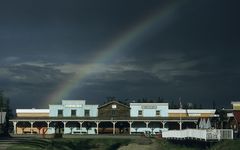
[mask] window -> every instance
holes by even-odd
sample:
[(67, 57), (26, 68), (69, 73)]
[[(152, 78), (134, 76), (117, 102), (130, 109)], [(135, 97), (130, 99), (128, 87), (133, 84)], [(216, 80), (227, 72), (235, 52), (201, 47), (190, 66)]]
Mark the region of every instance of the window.
[(160, 116), (160, 110), (156, 110), (156, 116)]
[(138, 116), (142, 116), (142, 110), (139, 110), (138, 112)]
[(112, 116), (116, 116), (116, 110), (112, 110)]
[(58, 110), (58, 116), (63, 116), (63, 110)]
[(112, 104), (112, 109), (116, 109), (117, 107), (118, 106), (114, 104), (113, 106)]
[(71, 116), (74, 116), (72, 117), (76, 116), (76, 110), (71, 110)]
[(90, 110), (84, 110), (84, 115), (85, 117), (89, 117), (90, 115)]

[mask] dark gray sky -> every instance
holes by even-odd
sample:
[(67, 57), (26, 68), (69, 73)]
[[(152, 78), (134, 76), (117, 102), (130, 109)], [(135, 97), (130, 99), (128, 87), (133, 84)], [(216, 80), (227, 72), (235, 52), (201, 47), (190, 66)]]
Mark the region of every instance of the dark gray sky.
[[(170, 101), (177, 101), (180, 96), (184, 102), (191, 102), (211, 107), (213, 99), (220, 106), (228, 107), (231, 101), (235, 101), (240, 99), (239, 87), (240, 83), (240, 13), (238, 1), (208, 0), (195, 1), (189, 0), (184, 1), (138, 0), (100, 0), (53, 1), (45, 0), (36, 1), (30, 0), (8, 0), (0, 2), (0, 87), (11, 100), (12, 108), (48, 107), (42, 105), (53, 92), (67, 80), (85, 70), (84, 66), (95, 64), (99, 66), (97, 70), (90, 73), (73, 89), (69, 95), (61, 95), (65, 99), (85, 99), (90, 103), (102, 103), (107, 96), (114, 96), (121, 99), (129, 98), (133, 99), (162, 97)], [(134, 38), (114, 55), (102, 62), (95, 61), (93, 58), (118, 37), (137, 28), (146, 20), (154, 16), (159, 16), (151, 28), (145, 31), (136, 38)]]

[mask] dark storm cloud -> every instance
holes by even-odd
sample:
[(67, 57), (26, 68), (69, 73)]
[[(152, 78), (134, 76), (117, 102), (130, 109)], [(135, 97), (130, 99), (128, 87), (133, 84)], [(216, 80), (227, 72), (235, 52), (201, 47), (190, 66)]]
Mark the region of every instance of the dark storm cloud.
[(69, 78), (72, 74), (63, 73), (58, 70), (51, 68), (42, 66), (42, 67), (37, 66), (25, 65), (8, 65), (6, 66), (1, 66), (0, 69), (0, 78), (1, 88), (9, 95), (12, 100), (13, 106), (26, 107), (25, 105), (27, 104), (33, 107), (38, 107), (38, 105), (34, 105), (37, 103), (44, 97), (56, 88), (56, 86), (64, 80)]
[[(239, 17), (238, 1), (227, 2), (222, 0), (214, 1), (170, 1), (146, 0), (130, 1), (125, 0), (117, 1), (106, 0), (100, 1), (58, 1), (46, 1), (0, 1), (0, 88), (4, 89), (11, 98), (13, 105), (21, 107), (36, 107), (39, 101), (55, 90), (57, 86), (74, 74), (84, 72), (84, 65), (95, 64), (99, 66), (97, 70), (91, 70), (92, 73), (80, 82), (78, 88), (73, 90), (70, 99), (77, 99), (81, 98), (101, 103), (106, 96), (115, 96), (125, 98), (129, 97), (138, 98), (156, 97), (160, 96), (170, 100), (177, 100), (181, 95), (183, 100), (208, 105), (213, 99), (220, 105), (229, 105), (231, 100), (238, 100), (240, 96), (237, 90), (240, 81), (239, 76), (240, 35), (239, 28), (240, 24)], [(116, 56), (105, 63), (95, 62), (92, 58), (118, 37), (130, 29), (135, 27), (146, 18), (153, 15), (167, 7), (171, 8), (172, 4), (180, 5), (167, 20), (170, 20), (164, 28), (157, 27), (162, 25), (161, 19), (155, 27), (138, 40), (138, 37), (118, 53), (122, 56)]]
[[(36, 56), (49, 57), (45, 59), (53, 58), (52, 61), (59, 61), (63, 59), (66, 61), (76, 61), (75, 53), (79, 54), (80, 59), (91, 56), (91, 54), (99, 50), (99, 48), (103, 47), (116, 36), (122, 32), (122, 30), (128, 29), (131, 24), (136, 22), (136, 20), (140, 20), (142, 16), (157, 8), (154, 4), (162, 3), (155, 1), (149, 3), (141, 2), (135, 3), (137, 2), (121, 1), (117, 2), (109, 1), (70, 1), (66, 3), (66, 1), (43, 1), (39, 2), (35, 1), (16, 1), (12, 2), (6, 1), (8, 2), (1, 2), (0, 7), (0, 15), (1, 19), (0, 22), (1, 44), (0, 48), (4, 50), (7, 49), (4, 54), (8, 55), (13, 53), (31, 59), (31, 57), (35, 57), (35, 59), (43, 59)], [(14, 44), (10, 44), (13, 42), (14, 40)], [(75, 59), (69, 59), (73, 57)]]

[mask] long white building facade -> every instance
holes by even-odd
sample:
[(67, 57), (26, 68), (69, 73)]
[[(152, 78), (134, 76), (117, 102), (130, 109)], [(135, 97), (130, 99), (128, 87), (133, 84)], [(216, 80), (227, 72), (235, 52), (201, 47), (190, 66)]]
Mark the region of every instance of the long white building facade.
[(198, 128), (200, 118), (205, 118), (210, 119), (216, 117), (215, 113), (216, 109), (169, 109), (168, 103), (136, 103), (124, 104), (116, 101), (112, 101), (102, 104), (104, 105), (90, 104), (86, 104), (86, 100), (62, 100), (62, 104), (50, 104), (48, 109), (16, 109), (16, 118), (9, 121), (13, 122), (14, 130), (14, 134), (53, 134), (57, 133), (66, 134), (142, 134), (148, 132), (154, 134), (160, 133), (164, 130), (191, 128)]

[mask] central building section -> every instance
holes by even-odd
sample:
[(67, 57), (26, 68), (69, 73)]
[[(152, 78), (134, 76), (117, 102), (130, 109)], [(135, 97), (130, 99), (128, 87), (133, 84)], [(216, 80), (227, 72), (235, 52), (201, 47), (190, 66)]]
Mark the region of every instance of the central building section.
[(112, 119), (119, 120), (125, 120), (129, 119), (130, 115), (130, 107), (117, 101), (111, 101), (109, 102), (108, 102), (104, 104), (99, 107), (98, 108), (98, 117), (99, 119), (114, 120)]

